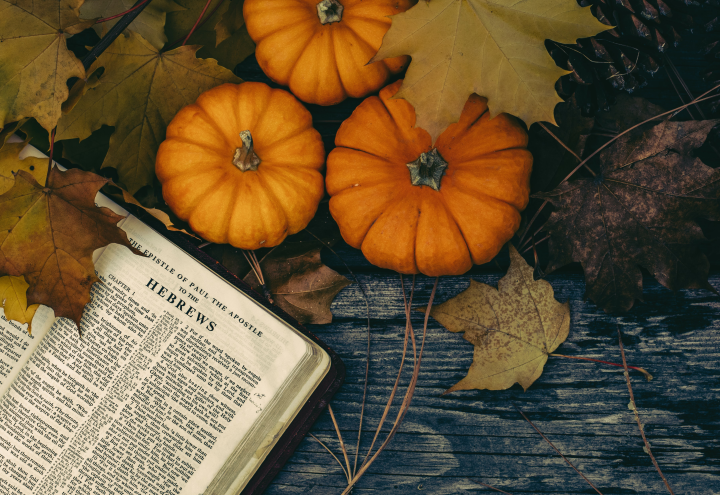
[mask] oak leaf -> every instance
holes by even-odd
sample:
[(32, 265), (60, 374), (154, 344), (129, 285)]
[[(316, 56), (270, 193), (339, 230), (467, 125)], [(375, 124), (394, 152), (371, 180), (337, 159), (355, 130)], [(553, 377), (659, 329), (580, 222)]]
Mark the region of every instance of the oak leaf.
[(23, 277), (4, 276), (0, 278), (0, 306), (4, 311), (5, 318), (23, 324), (28, 323), (28, 333), (31, 333), (31, 323), (34, 315), (40, 304), (27, 305), (27, 298), (26, 293), (29, 286)]
[(623, 135), (598, 154), (602, 172), (596, 177), (569, 181), (550, 192), (534, 195), (552, 203), (555, 209), (544, 228), (550, 235), (549, 248), (551, 256), (548, 272), (574, 261), (581, 263), (585, 274), (587, 296), (607, 312), (628, 311), (642, 295), (643, 267), (668, 289), (701, 288), (713, 290), (707, 280), (709, 263), (700, 246), (705, 239), (696, 219), (700, 217), (720, 221), (720, 172), (705, 165), (692, 153), (703, 144), (709, 132), (720, 120), (705, 121), (663, 122), (647, 130), (640, 130)]
[[(167, 41), (164, 29), (167, 13), (184, 9), (172, 0), (152, 0), (126, 29), (136, 32), (158, 49), (162, 48)], [(106, 18), (131, 9), (136, 2), (132, 0), (86, 0), (80, 10), (80, 15), (84, 18)], [(103, 26), (95, 25), (98, 35), (102, 36), (101, 29), (106, 30), (111, 28), (121, 18), (117, 18), (110, 21), (104, 22)]]
[[(213, 58), (221, 65), (231, 70), (255, 51), (255, 45), (247, 32), (242, 16), (243, 0), (232, 0), (228, 1), (216, 0), (222, 3), (212, 5), (202, 24), (197, 27), (188, 41), (188, 44), (203, 45), (197, 53), (198, 58)], [(193, 0), (175, 0), (188, 10), (169, 13), (166, 22), (166, 32), (171, 43), (180, 43), (190, 31), (202, 10), (204, 3)]]
[(90, 69), (90, 73), (103, 66), (104, 71), (98, 79), (98, 84), (81, 97), (77, 103), (59, 122), (56, 139), (86, 138), (103, 125), (115, 126), (115, 130), (110, 139), (110, 146), (102, 166), (116, 168), (121, 182), (132, 195), (141, 187), (153, 183), (155, 156), (160, 143), (164, 140), (167, 125), (181, 108), (194, 102), (201, 93), (222, 83), (242, 81), (213, 60), (202, 60), (195, 57), (198, 46), (183, 46), (167, 52), (160, 52), (135, 32), (125, 32), (100, 56)]
[(92, 257), (94, 251), (111, 243), (115, 243), (130, 247), (126, 234), (115, 225), (124, 217), (113, 213), (110, 209), (97, 207), (95, 203), (96, 193), (110, 180), (75, 168), (63, 173), (54, 167), (48, 177), (47, 184), (44, 188), (27, 172), (19, 170), (12, 188), (0, 196), (0, 275), (24, 276), (30, 286), (27, 295), (28, 304), (43, 304), (54, 309), (56, 317), (67, 317), (79, 325), (84, 306), (90, 299), (91, 285), (99, 280), (95, 273)]
[(553, 107), (561, 101), (554, 88), (555, 81), (568, 72), (557, 67), (544, 45), (546, 37), (562, 43), (575, 43), (578, 38), (589, 37), (609, 28), (594, 17), (588, 8), (581, 8), (575, 0), (433, 0), (429, 2), (419, 2), (409, 10), (392, 17), (392, 25), (383, 40), (382, 46), (372, 61), (409, 54), (412, 58), (401, 89), (395, 97), (407, 99), (414, 107), (417, 115), (417, 126), (427, 130), (434, 141), (449, 124), (457, 122), (467, 98), (473, 93), (486, 97), (491, 115), (507, 112), (521, 118), (529, 125), (537, 121), (553, 121)]
[(27, 157), (21, 160), (19, 157), (20, 153), (25, 147), (27, 143), (21, 142), (19, 143), (6, 143), (0, 150), (0, 195), (6, 192), (12, 187), (15, 182), (15, 174), (20, 170), (27, 172), (40, 184), (44, 184), (46, 179), (48, 166), (48, 158), (44, 159), (33, 157)]
[(69, 95), (66, 82), (73, 77), (85, 78), (85, 70), (81, 61), (66, 47), (66, 36), (77, 33), (92, 25), (94, 21), (81, 21), (77, 15), (83, 0), (0, 0), (0, 127), (4, 127), (6, 123), (16, 121), (26, 117), (34, 117), (48, 131), (55, 127), (61, 115), (61, 104)]
[(466, 377), (446, 391), (477, 389), (502, 390), (510, 387), (517, 382), (526, 390), (541, 374), (548, 357), (568, 336), (570, 323), (570, 310), (568, 302), (562, 304), (555, 300), (553, 288), (546, 280), (533, 280), (533, 268), (529, 266), (515, 248), (510, 246), (510, 266), (505, 276), (499, 281), (497, 289), (471, 279), (469, 288), (444, 303), (432, 307), (430, 315), (451, 332), (464, 332), (463, 338), (475, 345), (473, 362)]

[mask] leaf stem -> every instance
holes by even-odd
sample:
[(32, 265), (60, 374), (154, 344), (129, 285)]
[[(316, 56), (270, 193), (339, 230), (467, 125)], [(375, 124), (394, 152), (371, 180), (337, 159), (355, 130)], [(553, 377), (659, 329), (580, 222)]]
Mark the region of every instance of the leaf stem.
[[(584, 357), (574, 356), (567, 356), (567, 355), (551, 353), (550, 356), (567, 358), (569, 359), (573, 359), (590, 361), (622, 368), (624, 364), (615, 363), (607, 361)], [(639, 372), (643, 374), (648, 381), (652, 381), (653, 376), (643, 368), (634, 366), (627, 366), (628, 369), (632, 369)]]
[(151, 0), (141, 0), (141, 2), (136, 4), (131, 8), (125, 11), (115, 15), (105, 18), (100, 19), (96, 21), (96, 24), (103, 23), (112, 20), (116, 18), (121, 17), (126, 14), (130, 13), (139, 8), (143, 6)]
[(651, 459), (666, 487), (670, 494), (675, 495), (659, 466), (651, 451), (650, 445), (646, 438), (643, 426), (640, 420), (635, 401), (631, 385), (630, 378), (623, 345), (621, 332), (619, 326), (616, 325), (618, 334), (620, 350), (625, 371), (624, 373), (628, 387), (631, 404), (640, 432), (643, 441), (645, 445), (645, 450)]
[[(207, 17), (204, 18), (197, 26), (193, 28), (195, 30), (203, 26), (214, 14), (222, 4), (223, 4), (224, 0), (220, 0), (216, 6), (211, 10)], [(166, 44), (162, 51), (166, 51), (170, 49), (175, 45), (186, 39), (189, 35), (187, 36), (183, 36), (177, 39), (171, 43)], [(183, 45), (185, 44), (183, 41)]]
[(51, 130), (50, 136), (50, 146), (49, 153), (48, 170), (46, 180), (46, 185), (49, 180), (51, 171), (53, 166), (53, 162), (54, 146), (56, 131), (56, 127)]

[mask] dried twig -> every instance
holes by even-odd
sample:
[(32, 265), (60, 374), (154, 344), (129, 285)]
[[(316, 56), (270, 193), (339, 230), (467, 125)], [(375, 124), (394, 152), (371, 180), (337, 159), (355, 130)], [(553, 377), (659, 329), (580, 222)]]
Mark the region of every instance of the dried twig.
[(625, 376), (629, 392), (631, 406), (635, 416), (641, 436), (645, 445), (645, 450), (651, 459), (666, 487), (670, 494), (675, 495), (659, 466), (651, 451), (650, 445), (646, 438), (643, 426), (640, 420), (631, 386), (630, 378), (626, 361), (620, 328), (617, 326), (619, 345), (621, 353)]
[[(551, 353), (550, 356), (560, 357), (572, 359), (583, 360), (590, 361), (613, 366), (620, 367), (624, 367), (623, 364), (620, 364), (607, 361), (584, 357), (574, 356), (570, 356), (561, 354)], [(635, 370), (643, 374), (647, 380), (647, 381), (651, 381), (653, 378), (653, 376), (643, 368), (634, 366), (627, 366), (627, 368)]]
[(498, 492), (508, 495), (513, 495), (508, 492), (504, 491), (493, 486), (482, 482), (476, 481), (474, 482), (477, 483), (483, 486)]
[(337, 434), (340, 445), (346, 464), (348, 473), (351, 473), (351, 470), (346, 448), (337, 422), (330, 404), (328, 404), (328, 410), (330, 414), (335, 430)]
[(312, 437), (314, 439), (335, 459), (345, 475), (348, 482), (349, 484), (350, 480), (350, 477), (347, 472), (345, 468), (335, 454), (321, 441), (314, 435), (312, 433), (308, 433), (308, 435)]
[(550, 446), (561, 456), (563, 460), (585, 480), (599, 495), (603, 495), (592, 483), (589, 479), (584, 476), (553, 444), (532, 422), (517, 406), (513, 405), (515, 408), (523, 417)]
[[(579, 161), (583, 160), (557, 136), (542, 122), (539, 122), (539, 125), (549, 134), (562, 146), (570, 153)], [(594, 177), (598, 175), (586, 164), (585, 165), (586, 170)]]

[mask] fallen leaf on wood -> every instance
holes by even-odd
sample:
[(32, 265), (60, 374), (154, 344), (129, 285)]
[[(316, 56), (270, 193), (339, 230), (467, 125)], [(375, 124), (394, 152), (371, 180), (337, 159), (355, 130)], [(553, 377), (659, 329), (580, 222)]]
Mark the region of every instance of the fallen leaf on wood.
[[(570, 313), (569, 303), (562, 304), (555, 300), (553, 288), (546, 280), (533, 280), (533, 270), (510, 244), (510, 266), (505, 276), (499, 281), (497, 289), (471, 279), (469, 288), (444, 303), (432, 307), (430, 315), (451, 332), (464, 332), (463, 338), (475, 345), (473, 361), (467, 376), (445, 392), (472, 389), (505, 390), (517, 382), (526, 390), (541, 374), (548, 357), (569, 335)], [(416, 310), (425, 312), (425, 307)]]
[[(255, 51), (255, 45), (247, 32), (242, 15), (242, 8), (243, 0), (234, 0), (228, 1), (216, 0), (209, 8), (202, 25), (198, 26), (187, 43), (202, 46), (197, 53), (198, 58), (213, 58), (221, 65), (231, 70)], [(177, 0), (178, 3), (188, 10), (173, 12), (168, 15), (166, 23), (166, 32), (171, 43), (182, 40), (190, 31), (206, 3), (195, 0)]]
[[(338, 293), (351, 282), (348, 279), (323, 264), (320, 257), (321, 246), (308, 249), (305, 245), (283, 243), (260, 260), (263, 277), (276, 305), (292, 316), (302, 324), (323, 324), (332, 322), (330, 305)], [(252, 271), (243, 279), (256, 290), (262, 293), (259, 282)]]
[(26, 293), (29, 286), (23, 277), (4, 276), (0, 278), (0, 304), (4, 311), (5, 318), (23, 324), (28, 323), (28, 333), (31, 333), (31, 323), (34, 315), (40, 304), (34, 304), (28, 307)]
[[(167, 41), (164, 29), (167, 13), (184, 9), (172, 0), (152, 0), (142, 11), (127, 29), (138, 33), (159, 50)], [(80, 10), (80, 15), (84, 18), (104, 18), (113, 16), (131, 9), (136, 2), (135, 0), (86, 0)], [(102, 38), (102, 29), (106, 30), (111, 28), (121, 18), (117, 18), (94, 27)]]
[(89, 90), (59, 122), (56, 139), (86, 138), (103, 125), (115, 126), (115, 131), (110, 138), (110, 146), (102, 167), (114, 167), (117, 171), (121, 184), (132, 194), (145, 185), (152, 184), (156, 152), (165, 135), (167, 125), (181, 108), (195, 101), (202, 92), (225, 82), (241, 82), (239, 78), (212, 60), (202, 60), (195, 57), (198, 46), (183, 46), (167, 52), (160, 52), (136, 33), (126, 32), (119, 36), (91, 67), (89, 72), (105, 67), (97, 86)]
[(92, 25), (94, 21), (81, 21), (77, 15), (83, 0), (54, 0), (14, 1), (0, 0), (0, 98), (0, 126), (27, 117), (34, 117), (48, 131), (55, 127), (61, 114), (61, 105), (69, 93), (66, 82), (73, 77), (85, 78), (85, 71), (82, 63), (66, 46), (66, 35), (75, 34)]
[(92, 257), (94, 251), (111, 243), (115, 243), (130, 247), (126, 234), (115, 225), (123, 218), (107, 208), (100, 208), (95, 205), (95, 195), (109, 180), (74, 168), (62, 173), (54, 166), (44, 187), (25, 171), (18, 171), (13, 187), (0, 196), (0, 275), (24, 276), (29, 284), (28, 304), (41, 304), (51, 307), (57, 317), (66, 317), (79, 324), (85, 304), (89, 302), (91, 285), (99, 280), (95, 274)]
[(575, 0), (434, 0), (430, 2), (419, 2), (406, 12), (392, 16), (392, 25), (383, 40), (382, 46), (372, 61), (410, 54), (412, 60), (397, 98), (404, 98), (414, 106), (417, 116), (417, 126), (427, 130), (434, 141), (449, 124), (457, 122), (467, 99), (474, 92), (486, 98), (492, 116), (505, 112), (521, 118), (529, 125), (537, 121), (553, 121), (553, 107), (561, 101), (554, 88), (555, 82), (567, 72), (557, 66), (543, 44), (547, 37), (562, 43), (575, 43), (578, 38), (590, 37), (609, 28), (594, 17), (588, 8), (581, 8)]
[(549, 243), (551, 258), (547, 271), (551, 271), (574, 261), (581, 262), (585, 275), (587, 296), (607, 312), (628, 311), (642, 295), (642, 267), (668, 289), (701, 288), (713, 290), (707, 280), (709, 264), (699, 245), (705, 239), (696, 219), (701, 217), (720, 221), (720, 172), (705, 165), (692, 152), (702, 145), (711, 129), (720, 122), (716, 121), (663, 122), (648, 130), (628, 133), (600, 152), (601, 173), (596, 177), (566, 182), (551, 192), (534, 195), (553, 203), (555, 210), (544, 227), (551, 237)]
[(19, 157), (20, 152), (25, 148), (26, 142), (5, 144), (0, 150), (0, 195), (10, 190), (15, 182), (15, 175), (20, 169), (30, 174), (39, 184), (45, 184), (48, 166), (48, 158), (43, 159), (34, 157), (27, 157), (22, 160)]

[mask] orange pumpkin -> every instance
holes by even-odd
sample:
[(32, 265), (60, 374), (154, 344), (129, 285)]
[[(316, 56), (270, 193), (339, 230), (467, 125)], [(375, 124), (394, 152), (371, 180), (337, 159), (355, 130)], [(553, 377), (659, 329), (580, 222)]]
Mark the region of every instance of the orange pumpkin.
[(189, 224), (196, 233), (212, 243), (228, 243), (240, 248), (250, 250), (277, 245), (288, 235), (302, 230), (313, 217), (324, 191), (322, 173), (325, 154), (320, 134), (313, 128), (311, 114), (292, 94), (280, 89), (272, 89), (264, 83), (247, 82), (239, 85), (225, 84), (201, 94), (195, 103), (183, 108), (168, 126), (165, 141), (160, 145), (156, 160), (156, 173), (162, 184), (163, 197), (174, 213)]
[(438, 138), (434, 147), (429, 134), (424, 129), (416, 128), (414, 108), (404, 99), (390, 99), (399, 89), (401, 80), (362, 102), (341, 126), (336, 138), (336, 147), (328, 157), (326, 187), (331, 196), (330, 209), (347, 244), (360, 249), (372, 264), (407, 274), (420, 272), (431, 276), (463, 274), (473, 265), (490, 261), (513, 235), (520, 223), (520, 213), (529, 201), (529, 180), (533, 156), (526, 149), (528, 135), (518, 121), (504, 113), (491, 119), (485, 99), (474, 94), (469, 98), (457, 123), (450, 125)]
[(400, 57), (384, 60), (367, 65), (371, 58), (376, 54), (391, 23), (389, 16), (405, 11), (418, 0), (307, 0), (245, 0), (243, 11), (248, 32), (257, 45), (255, 54), (260, 67), (274, 81), (286, 86), (300, 99), (306, 102), (324, 105), (336, 104), (348, 97), (362, 97), (382, 87), (391, 75), (401, 72), (409, 61), (409, 57)]

